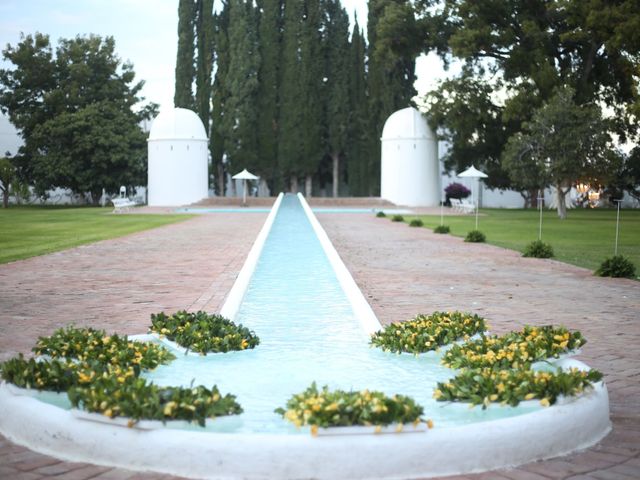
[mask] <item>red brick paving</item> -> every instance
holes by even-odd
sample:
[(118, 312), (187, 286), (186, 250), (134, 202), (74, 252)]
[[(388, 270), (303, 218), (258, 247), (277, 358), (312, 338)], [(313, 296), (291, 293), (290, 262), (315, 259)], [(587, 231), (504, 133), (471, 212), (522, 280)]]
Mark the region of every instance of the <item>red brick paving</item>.
[[(471, 310), (489, 318), (493, 331), (501, 332), (527, 324), (559, 323), (582, 331), (589, 340), (580, 358), (604, 372), (609, 389), (613, 430), (600, 444), (583, 452), (506, 470), (447, 478), (463, 480), (640, 479), (640, 338), (640, 282), (595, 278), (588, 271), (549, 260), (525, 259), (513, 252), (481, 244), (465, 244), (459, 239), (361, 214), (322, 214), (318, 217), (381, 321), (386, 323), (439, 309)], [(70, 322), (129, 334), (145, 332), (150, 313), (182, 309), (218, 311), (266, 216), (261, 213), (207, 215), (174, 225), (6, 265), (0, 265), (0, 361), (30, 349), (36, 338)], [(0, 479), (176, 479), (170, 475), (136, 472), (81, 463), (64, 462), (29, 450), (0, 437)]]

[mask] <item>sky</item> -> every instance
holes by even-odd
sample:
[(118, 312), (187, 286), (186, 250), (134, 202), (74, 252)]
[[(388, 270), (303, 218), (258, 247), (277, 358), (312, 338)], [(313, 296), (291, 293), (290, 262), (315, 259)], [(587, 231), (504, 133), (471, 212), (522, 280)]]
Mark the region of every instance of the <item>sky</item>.
[[(114, 37), (118, 56), (133, 63), (137, 79), (146, 81), (142, 94), (147, 100), (157, 103), (163, 108), (169, 108), (173, 106), (174, 76), (177, 42), (178, 0), (0, 0), (0, 46), (3, 51), (7, 44), (16, 45), (20, 40), (21, 32), (28, 34), (37, 32), (49, 34), (54, 47), (59, 38), (70, 38), (91, 33)], [(417, 80), (415, 85), (419, 98), (436, 85), (437, 80), (445, 76), (440, 60), (434, 54), (418, 58), (416, 68)], [(357, 13), (359, 24), (364, 28), (366, 24), (367, 13), (366, 0), (342, 0), (342, 4), (350, 15)], [(11, 127), (5, 119), (0, 118), (0, 145), (9, 138)], [(12, 68), (11, 64), (0, 59), (0, 68)]]

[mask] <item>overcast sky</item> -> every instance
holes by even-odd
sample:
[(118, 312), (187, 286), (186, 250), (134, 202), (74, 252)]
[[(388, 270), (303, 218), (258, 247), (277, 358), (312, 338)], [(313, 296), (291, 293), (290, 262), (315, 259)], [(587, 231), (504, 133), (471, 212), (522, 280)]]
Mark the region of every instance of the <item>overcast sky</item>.
[[(163, 107), (171, 107), (173, 103), (174, 75), (177, 41), (177, 16), (178, 0), (0, 0), (0, 46), (4, 49), (7, 44), (16, 45), (20, 40), (20, 33), (30, 34), (37, 31), (49, 34), (55, 47), (59, 38), (72, 38), (79, 34), (93, 33), (103, 36), (114, 36), (116, 43), (116, 52), (121, 59), (131, 61), (138, 79), (146, 81), (142, 95)], [(420, 96), (433, 86), (436, 80), (444, 76), (439, 59), (434, 55), (418, 58), (416, 72), (418, 77), (416, 88)], [(367, 15), (366, 0), (341, 0), (350, 15), (356, 12), (361, 26), (365, 27)], [(8, 138), (6, 122), (0, 120), (0, 143)], [(0, 62), (3, 68), (12, 68), (11, 64)]]

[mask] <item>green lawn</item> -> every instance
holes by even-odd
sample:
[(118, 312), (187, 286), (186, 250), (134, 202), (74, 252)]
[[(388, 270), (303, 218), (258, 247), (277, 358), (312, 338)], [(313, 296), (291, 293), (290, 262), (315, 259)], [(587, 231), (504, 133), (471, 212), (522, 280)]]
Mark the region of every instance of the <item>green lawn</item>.
[(112, 208), (33, 207), (18, 207), (14, 206), (7, 209), (0, 208), (0, 263), (4, 263), (62, 250), (77, 246), (153, 228), (188, 219), (190, 215), (112, 214)]
[[(542, 240), (552, 245), (557, 260), (594, 270), (598, 267), (604, 259), (614, 254), (616, 211), (612, 209), (568, 210), (567, 220), (560, 220), (555, 211), (544, 210), (543, 215)], [(478, 229), (486, 235), (488, 243), (522, 252), (527, 244), (538, 238), (539, 210), (480, 209)], [(640, 272), (640, 210), (621, 210), (618, 252), (631, 260)], [(450, 227), (452, 235), (463, 237), (471, 230), (475, 228), (475, 215), (455, 216), (447, 216), (445, 207), (444, 224)], [(440, 215), (414, 217), (404, 216), (407, 222), (414, 218), (421, 218), (426, 227), (432, 228), (440, 224)]]

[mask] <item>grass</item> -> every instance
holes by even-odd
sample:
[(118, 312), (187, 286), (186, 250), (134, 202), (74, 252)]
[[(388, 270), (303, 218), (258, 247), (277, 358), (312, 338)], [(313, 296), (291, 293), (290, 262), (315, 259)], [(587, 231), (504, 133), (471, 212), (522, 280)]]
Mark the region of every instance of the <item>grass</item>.
[(117, 237), (140, 231), (154, 228), (188, 219), (191, 215), (112, 214), (112, 208), (42, 207), (38, 206), (14, 207), (0, 210), (0, 263), (4, 263), (50, 253), (98, 241)]
[[(543, 214), (542, 241), (552, 245), (557, 260), (589, 269), (594, 270), (607, 258), (614, 255), (616, 220), (616, 211), (612, 209), (568, 210), (567, 220), (560, 220), (555, 211), (545, 210)], [(481, 209), (478, 227), (486, 236), (487, 243), (522, 252), (528, 243), (538, 239), (539, 210)], [(640, 210), (621, 210), (618, 246), (618, 254), (624, 255), (640, 269)], [(443, 223), (450, 227), (452, 235), (462, 237), (475, 228), (475, 215), (446, 216)], [(405, 217), (405, 221), (409, 222), (415, 218), (421, 218), (426, 228), (434, 228), (440, 224), (440, 215), (431, 216)]]

